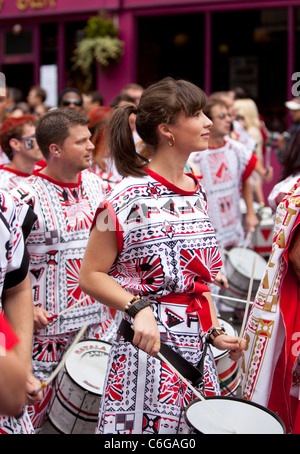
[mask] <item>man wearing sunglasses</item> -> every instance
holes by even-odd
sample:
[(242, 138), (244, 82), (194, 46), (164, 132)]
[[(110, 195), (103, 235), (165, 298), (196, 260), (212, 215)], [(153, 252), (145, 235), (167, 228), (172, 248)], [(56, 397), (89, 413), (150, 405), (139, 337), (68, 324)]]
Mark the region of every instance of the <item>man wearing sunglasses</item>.
[(42, 154), (36, 142), (35, 133), (37, 118), (33, 115), (24, 115), (17, 118), (12, 117), (5, 120), (1, 126), (0, 131), (0, 144), (2, 150), (8, 158), (9, 162), (0, 166), (0, 187), (8, 192), (16, 186), (21, 183), (21, 181), (31, 175), (37, 162), (43, 159)]
[(61, 92), (58, 99), (58, 107), (64, 109), (68, 109), (77, 111), (82, 113), (83, 111), (83, 98), (82, 94), (78, 89), (74, 88), (67, 88)]

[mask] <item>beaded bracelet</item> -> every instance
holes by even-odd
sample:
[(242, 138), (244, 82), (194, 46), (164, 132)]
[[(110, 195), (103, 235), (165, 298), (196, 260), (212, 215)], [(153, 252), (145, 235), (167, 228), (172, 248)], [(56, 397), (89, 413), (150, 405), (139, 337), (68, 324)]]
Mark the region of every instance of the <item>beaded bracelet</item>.
[(132, 305), (133, 304), (141, 298), (140, 295), (137, 295), (133, 297), (126, 305), (124, 310), (125, 310), (126, 313)]
[(130, 317), (134, 318), (139, 311), (151, 305), (150, 304), (149, 302), (144, 300), (141, 296), (137, 296), (130, 300), (125, 307), (125, 311)]

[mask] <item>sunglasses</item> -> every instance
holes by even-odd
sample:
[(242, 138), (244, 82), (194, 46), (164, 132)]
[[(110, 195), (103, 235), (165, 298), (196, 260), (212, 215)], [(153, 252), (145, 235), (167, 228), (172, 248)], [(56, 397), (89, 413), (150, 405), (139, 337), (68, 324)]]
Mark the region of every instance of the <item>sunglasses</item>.
[(79, 107), (80, 106), (82, 106), (82, 102), (79, 100), (69, 99), (71, 100), (64, 100), (62, 101), (62, 105), (66, 107), (71, 105), (72, 104)]
[(224, 114), (224, 113), (217, 115), (217, 118), (221, 119), (221, 120), (226, 118), (227, 117), (231, 118), (231, 115), (228, 113)]
[(35, 140), (36, 142), (36, 137), (34, 136), (27, 136), (29, 137), (25, 137), (17, 138), (17, 140), (24, 141), (25, 148), (28, 150), (30, 150), (34, 148)]

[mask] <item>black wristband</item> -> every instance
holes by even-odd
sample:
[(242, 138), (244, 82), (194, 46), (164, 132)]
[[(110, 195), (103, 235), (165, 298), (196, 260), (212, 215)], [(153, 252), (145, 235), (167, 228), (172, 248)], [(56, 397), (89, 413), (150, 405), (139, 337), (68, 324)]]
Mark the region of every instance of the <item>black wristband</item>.
[(137, 300), (132, 304), (131, 303), (130, 307), (125, 309), (125, 313), (129, 315), (130, 317), (134, 318), (138, 312), (146, 307), (150, 306), (150, 303), (141, 298)]

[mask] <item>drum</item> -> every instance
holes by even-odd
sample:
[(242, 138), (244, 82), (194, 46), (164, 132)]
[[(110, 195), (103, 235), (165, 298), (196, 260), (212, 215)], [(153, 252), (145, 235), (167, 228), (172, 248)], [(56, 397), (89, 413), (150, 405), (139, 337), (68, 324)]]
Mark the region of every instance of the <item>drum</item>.
[(272, 249), (273, 240), (274, 222), (272, 214), (272, 211), (270, 207), (261, 207), (258, 213), (259, 223), (255, 230), (253, 234), (253, 247), (255, 251), (264, 257), (268, 258), (271, 255)]
[[(212, 346), (211, 347), (214, 357), (219, 378), (220, 382), (221, 390), (221, 394), (225, 396), (234, 394), (238, 387), (240, 383), (239, 365), (237, 361), (232, 361), (229, 357), (230, 350), (222, 351)], [(232, 325), (228, 322), (220, 318), (218, 318), (219, 326), (225, 329), (227, 334), (231, 336), (237, 336), (237, 333)]]
[(228, 296), (239, 299), (245, 300), (245, 303), (224, 299), (224, 303), (236, 309), (244, 309), (246, 303), (253, 265), (254, 256), (256, 260), (251, 297), (251, 301), (253, 301), (266, 269), (267, 263), (263, 257), (254, 251), (250, 249), (240, 247), (236, 247), (228, 251), (225, 263), (226, 276), (228, 280), (229, 288), (220, 290), (220, 295)]
[(111, 348), (111, 344), (101, 341), (88, 339), (77, 343), (68, 354), (64, 368), (59, 374), (55, 383), (49, 409), (48, 417), (53, 426), (60, 432), (64, 434), (93, 434), (96, 427), (101, 399), (107, 367), (108, 356)]
[(283, 423), (279, 417), (269, 410), (255, 403), (238, 398), (230, 397), (209, 396), (203, 401), (197, 399), (191, 402), (185, 410), (185, 420), (191, 433), (212, 434), (228, 434), (232, 433), (241, 434), (285, 434), (285, 428)]

